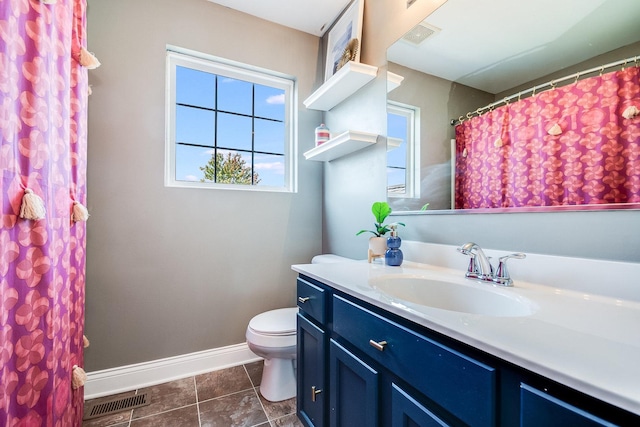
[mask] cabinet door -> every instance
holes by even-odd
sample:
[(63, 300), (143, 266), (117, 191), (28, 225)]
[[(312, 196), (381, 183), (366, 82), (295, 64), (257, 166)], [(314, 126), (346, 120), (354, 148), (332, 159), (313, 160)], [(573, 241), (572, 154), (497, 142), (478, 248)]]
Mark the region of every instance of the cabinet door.
[(323, 427), (325, 424), (326, 404), (328, 397), (325, 388), (326, 338), (326, 332), (313, 324), (302, 315), (298, 314), (297, 349), (297, 410), (299, 418), (308, 426)]
[(572, 426), (589, 427), (616, 426), (610, 423), (543, 392), (525, 384), (521, 384), (521, 427), (537, 427), (541, 426), (550, 427), (559, 427)]
[(406, 392), (395, 383), (392, 384), (391, 405), (392, 427), (447, 427), (448, 425)]
[(374, 427), (379, 425), (378, 400), (378, 372), (332, 339), (330, 339), (330, 427)]

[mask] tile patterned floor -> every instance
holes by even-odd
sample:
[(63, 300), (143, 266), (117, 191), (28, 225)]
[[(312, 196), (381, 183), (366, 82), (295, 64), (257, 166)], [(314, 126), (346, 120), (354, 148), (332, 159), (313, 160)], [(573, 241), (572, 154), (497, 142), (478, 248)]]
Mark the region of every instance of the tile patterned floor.
[(82, 422), (84, 427), (104, 427), (108, 426), (123, 427), (253, 427), (299, 427), (303, 426), (296, 416), (296, 398), (280, 402), (268, 402), (261, 396), (258, 389), (262, 372), (262, 361), (203, 374), (123, 394), (95, 399), (98, 403), (105, 400), (133, 395), (137, 392), (149, 392), (151, 404), (147, 406)]

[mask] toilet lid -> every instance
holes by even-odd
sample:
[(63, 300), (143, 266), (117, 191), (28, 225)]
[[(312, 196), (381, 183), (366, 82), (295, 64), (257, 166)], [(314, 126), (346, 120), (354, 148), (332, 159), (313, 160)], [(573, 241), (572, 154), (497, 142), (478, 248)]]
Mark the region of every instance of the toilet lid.
[(249, 323), (249, 328), (260, 334), (269, 335), (286, 335), (295, 334), (296, 330), (296, 315), (298, 311), (298, 307), (293, 307), (268, 311), (253, 317)]

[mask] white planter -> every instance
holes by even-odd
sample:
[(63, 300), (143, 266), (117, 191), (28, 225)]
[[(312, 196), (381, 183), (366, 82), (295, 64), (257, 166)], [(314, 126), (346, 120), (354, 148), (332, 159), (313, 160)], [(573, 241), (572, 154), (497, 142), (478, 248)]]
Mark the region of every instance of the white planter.
[(368, 262), (371, 263), (374, 258), (384, 257), (385, 253), (387, 249), (387, 237), (372, 237), (369, 239)]

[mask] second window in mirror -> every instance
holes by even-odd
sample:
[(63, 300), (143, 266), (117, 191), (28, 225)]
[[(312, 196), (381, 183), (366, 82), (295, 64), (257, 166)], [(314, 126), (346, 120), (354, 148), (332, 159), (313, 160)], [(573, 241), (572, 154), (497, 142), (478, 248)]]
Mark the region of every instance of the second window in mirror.
[(420, 194), (419, 169), (416, 165), (419, 158), (420, 122), (420, 108), (411, 105), (390, 101), (387, 104), (387, 183), (387, 197), (414, 198)]

